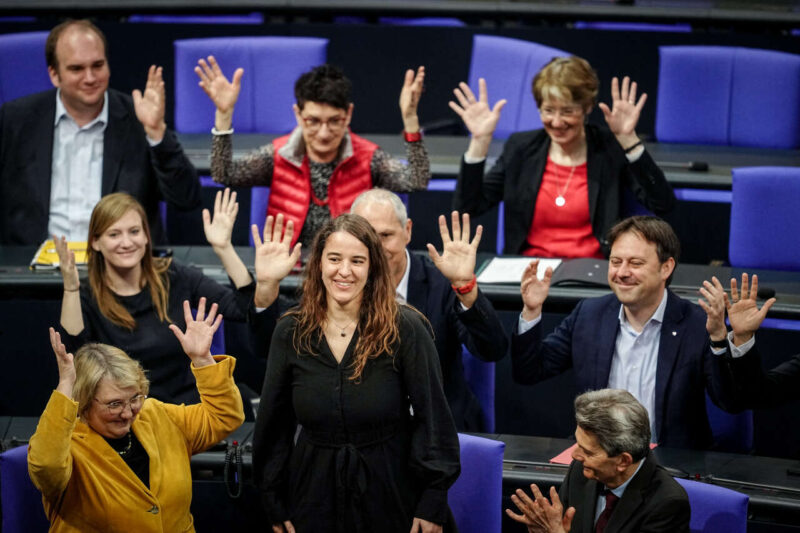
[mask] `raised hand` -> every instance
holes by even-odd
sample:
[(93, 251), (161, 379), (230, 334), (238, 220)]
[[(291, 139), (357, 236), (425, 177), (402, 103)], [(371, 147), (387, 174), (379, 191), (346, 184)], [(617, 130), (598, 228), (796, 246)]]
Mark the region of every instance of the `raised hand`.
[(147, 82), (143, 93), (137, 89), (132, 93), (136, 117), (142, 124), (148, 137), (154, 141), (159, 142), (163, 137), (166, 130), (165, 115), (165, 87), (162, 75), (163, 71), (162, 67), (151, 65), (148, 71)]
[(448, 102), (449, 107), (459, 115), (473, 138), (483, 138), (487, 136), (490, 140), (500, 118), (501, 111), (507, 102), (504, 98), (498, 101), (490, 109), (485, 79), (479, 78), (479, 97), (476, 101), (475, 95), (466, 83), (461, 82), (457, 88), (453, 91), (458, 103), (452, 101)]
[(404, 83), (400, 94), (399, 103), (405, 131), (409, 133), (415, 133), (419, 131), (418, 112), (418, 105), (423, 91), (425, 74), (425, 66), (420, 66), (416, 73), (412, 69), (408, 69), (405, 74)]
[(218, 111), (225, 113), (231, 112), (236, 104), (241, 88), (241, 81), (244, 71), (241, 67), (235, 70), (231, 82), (225, 77), (214, 56), (208, 56), (207, 61), (201, 58), (194, 70), (200, 79), (199, 85), (204, 91), (215, 105)]
[(229, 188), (225, 188), (224, 191), (218, 191), (215, 198), (213, 221), (209, 209), (203, 209), (202, 214), (204, 231), (206, 239), (212, 247), (221, 249), (231, 246), (231, 235), (238, 211), (237, 192), (231, 192)]
[(712, 340), (717, 341), (724, 340), (727, 336), (727, 329), (725, 323), (726, 297), (725, 290), (718, 278), (713, 276), (711, 282), (705, 281), (699, 291), (703, 298), (698, 299), (698, 303), (707, 315), (706, 328)]
[(470, 218), (468, 213), (464, 213), (460, 223), (458, 211), (453, 211), (451, 215), (452, 231), (452, 238), (444, 215), (439, 216), (439, 227), (443, 245), (443, 251), (441, 256), (432, 244), (428, 243), (427, 248), (431, 259), (440, 272), (454, 285), (467, 283), (471, 281), (474, 275), (477, 251), (483, 229), (479, 224), (474, 237), (470, 242)]
[(541, 281), (537, 276), (539, 260), (535, 258), (526, 268), (522, 276), (520, 288), (524, 306), (523, 307), (522, 315), (524, 320), (529, 321), (538, 317), (541, 313), (542, 306), (549, 292), (549, 288), (553, 272), (552, 268), (548, 266)]
[(197, 368), (215, 363), (210, 351), (213, 336), (219, 327), (223, 317), (217, 314), (218, 305), (214, 303), (211, 307), (207, 316), (205, 315), (206, 297), (201, 297), (198, 304), (196, 318), (192, 317), (190, 305), (188, 300), (184, 300), (184, 316), (187, 330), (183, 333), (177, 325), (171, 323), (169, 327), (180, 343), (184, 351), (191, 360), (193, 365)]
[(65, 345), (61, 342), (60, 334), (50, 327), (49, 332), (50, 342), (57, 360), (59, 376), (59, 382), (57, 390), (68, 397), (72, 397), (72, 391), (76, 378), (73, 354), (66, 351)]
[(639, 141), (634, 131), (647, 98), (647, 93), (642, 93), (637, 102), (636, 96), (637, 92), (637, 83), (631, 81), (629, 77), (625, 76), (622, 81), (621, 88), (617, 77), (613, 77), (611, 86), (612, 108), (609, 109), (608, 105), (600, 102), (599, 107), (603, 113), (608, 126), (623, 148), (627, 148)]
[(726, 300), (728, 316), (734, 334), (733, 343), (738, 346), (750, 340), (763, 321), (768, 311), (776, 301), (774, 297), (766, 300), (760, 310), (757, 305), (758, 279), (757, 275), (753, 275), (751, 286), (747, 273), (743, 273), (741, 283), (741, 297), (738, 289), (737, 280), (733, 277), (730, 282), (731, 290), (730, 300)]
[(301, 246), (299, 242), (291, 249), (291, 244), (294, 232), (294, 226), (292, 221), (287, 221), (284, 233), (284, 216), (280, 214), (275, 218), (268, 216), (265, 223), (262, 240), (255, 224), (250, 227), (255, 248), (255, 270), (257, 283), (255, 297), (255, 307), (269, 307), (278, 296), (280, 281), (287, 276), (300, 259), (301, 255)]
[(272, 215), (266, 218), (263, 234), (263, 242), (259, 235), (257, 227), (254, 223), (251, 228), (255, 249), (255, 269), (257, 282), (279, 281), (288, 275), (300, 259), (301, 251), (301, 243), (297, 243), (292, 250), (291, 245), (294, 229), (292, 220), (286, 223), (286, 231), (283, 232), (284, 216), (280, 213), (274, 220)]
[(65, 235), (59, 238), (53, 235), (53, 240), (59, 259), (59, 267), (62, 275), (64, 287), (64, 291), (69, 292), (77, 292), (80, 286), (78, 270), (77, 270), (74, 251), (70, 250)]

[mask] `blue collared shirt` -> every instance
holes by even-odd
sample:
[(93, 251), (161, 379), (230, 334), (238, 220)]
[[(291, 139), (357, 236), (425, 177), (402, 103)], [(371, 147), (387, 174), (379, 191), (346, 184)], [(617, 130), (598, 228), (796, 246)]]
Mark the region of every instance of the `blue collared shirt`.
[(48, 234), (58, 236), (65, 235), (69, 241), (86, 241), (88, 234), (89, 220), (94, 207), (101, 197), (103, 164), (104, 134), (108, 121), (108, 92), (104, 96), (104, 102), (100, 115), (81, 128), (69, 114), (61, 100), (61, 92), (59, 88), (56, 95), (56, 109), (54, 125), (54, 140), (52, 157), (50, 206), (48, 228)]
[(620, 326), (617, 337), (609, 375), (608, 388), (628, 390), (646, 409), (650, 420), (652, 442), (657, 442), (655, 403), (656, 375), (661, 332), (666, 306), (668, 293), (665, 289), (661, 301), (651, 317), (645, 324), (641, 332), (636, 332), (626, 319), (623, 306), (621, 304), (618, 318)]

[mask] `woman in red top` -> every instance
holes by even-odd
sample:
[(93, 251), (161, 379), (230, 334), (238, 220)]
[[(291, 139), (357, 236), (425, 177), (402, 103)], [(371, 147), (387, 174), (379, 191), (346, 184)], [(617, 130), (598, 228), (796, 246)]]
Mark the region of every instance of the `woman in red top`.
[(587, 60), (572, 56), (553, 58), (533, 79), (532, 88), (544, 129), (514, 133), (506, 142), (502, 154), (490, 171), (484, 176), (485, 160), (505, 99), (489, 107), (485, 80), (480, 79), (478, 99), (463, 81), (454, 92), (458, 103), (450, 101), (450, 106), (463, 120), (471, 135), (471, 141), (462, 161), (453, 208), (478, 216), (504, 200), (505, 253), (547, 257), (603, 257), (608, 251), (605, 235), (612, 225), (623, 216), (623, 189), (629, 189), (646, 208), (660, 215), (669, 211), (676, 200), (663, 174), (645, 149), (635, 130), (647, 96), (643, 94), (637, 99), (637, 84), (625, 76), (620, 84), (616, 77), (611, 81), (612, 107), (599, 103), (608, 128), (588, 124), (587, 119), (597, 99), (599, 80)]

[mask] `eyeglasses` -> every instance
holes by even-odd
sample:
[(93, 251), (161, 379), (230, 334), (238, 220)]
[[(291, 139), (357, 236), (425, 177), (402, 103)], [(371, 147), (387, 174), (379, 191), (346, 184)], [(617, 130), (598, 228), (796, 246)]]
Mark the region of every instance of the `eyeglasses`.
[(577, 106), (558, 108), (547, 106), (539, 110), (541, 117), (546, 118), (553, 118), (557, 113), (563, 118), (571, 118), (579, 116), (583, 111), (581, 107)]
[(342, 116), (334, 117), (325, 120), (321, 120), (315, 117), (301, 117), (307, 129), (310, 133), (314, 133), (320, 130), (323, 125), (327, 125), (329, 131), (333, 133), (338, 133), (345, 127), (347, 118)]
[(127, 401), (114, 401), (106, 403), (102, 402), (96, 398), (93, 399), (105, 407), (110, 415), (118, 415), (122, 413), (128, 405), (132, 412), (136, 412), (141, 408), (143, 403), (147, 396), (142, 394), (137, 394)]

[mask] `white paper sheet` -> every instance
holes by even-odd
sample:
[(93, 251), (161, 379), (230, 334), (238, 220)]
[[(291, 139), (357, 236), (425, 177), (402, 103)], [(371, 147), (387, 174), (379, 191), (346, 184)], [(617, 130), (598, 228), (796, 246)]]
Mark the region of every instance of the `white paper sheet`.
[[(519, 283), (525, 269), (534, 258), (527, 257), (521, 258), (494, 257), (490, 262), (483, 270), (476, 280), (480, 283)], [(542, 279), (547, 268), (550, 267), (554, 270), (562, 263), (562, 259), (540, 258), (537, 273), (538, 278)]]

